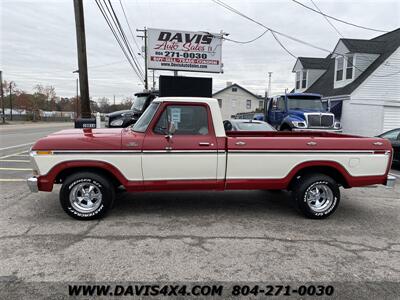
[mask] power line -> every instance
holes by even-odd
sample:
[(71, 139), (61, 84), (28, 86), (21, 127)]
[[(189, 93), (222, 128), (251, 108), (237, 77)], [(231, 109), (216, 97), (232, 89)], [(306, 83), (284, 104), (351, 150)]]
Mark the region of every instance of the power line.
[(225, 3), (220, 0), (212, 0), (212, 1), (221, 6), (251, 21), (261, 26), (267, 30), (260, 36), (260, 37), (266, 33), (266, 32), (270, 31), (274, 38), (278, 43), (286, 52), (292, 56), (292, 57), (297, 58), (297, 57), (288, 50), (281, 42), (278, 38), (275, 33), (279, 33), (278, 32), (266, 26), (260, 22), (246, 15), (232, 7)]
[(359, 28), (363, 29), (377, 32), (381, 32), (386, 33), (390, 31), (381, 30), (363, 26), (348, 22), (337, 18), (326, 14), (320, 11), (314, 9), (296, 0), (291, 0), (294, 2), (304, 7), (305, 8), (322, 15), (326, 17), (342, 23)]
[[(134, 35), (130, 25), (128, 21), (127, 15), (124, 8), (121, 0), (119, 0), (120, 5), (124, 15), (126, 22), (128, 26), (129, 31), (134, 42), (139, 52), (141, 53), (142, 51), (141, 47), (139, 46), (135, 38), (134, 39)], [(141, 56), (142, 58), (144, 57), (142, 56)]]
[(265, 35), (269, 30), (268, 29), (266, 30), (260, 35), (255, 38), (248, 41), (239, 41), (224, 37), (224, 41), (225, 40), (236, 43), (241, 44), (246, 44), (251, 43), (259, 39)]
[[(343, 38), (344, 37), (338, 29), (333, 24), (324, 14), (323, 16), (325, 19), (329, 24), (338, 34), (340, 36)], [(312, 3), (321, 14), (323, 14), (323, 12), (321, 10), (313, 0), (310, 0)]]
[(121, 49), (128, 62), (140, 80), (142, 83), (143, 81), (143, 76), (135, 66), (132, 62), (131, 59), (117, 34), (113, 26), (112, 25), (110, 20), (100, 0), (95, 0), (96, 3), (100, 11), (103, 16), (113, 35)]
[(273, 31), (271, 31), (271, 33), (274, 38), (283, 49), (290, 55), (296, 59), (297, 59), (297, 56), (296, 56), (287, 49), (281, 42)]
[(103, 0), (107, 9), (112, 17), (113, 21), (119, 32), (121, 37), (129, 52), (131, 56), (133, 61), (140, 72), (143, 76), (143, 70), (138, 62), (134, 51), (133, 51), (131, 46), (121, 25), (110, 0), (108, 0), (109, 5), (112, 12), (112, 15), (111, 13), (105, 1), (106, 0)]
[[(294, 54), (290, 53), (277, 38), (275, 34), (276, 34), (280, 35), (297, 42), (319, 50), (327, 52), (330, 54), (335, 54), (345, 59), (349, 62), (347, 57), (345, 55), (332, 51), (323, 48), (302, 40), (296, 38), (283, 33), (277, 31), (251, 18), (220, 0), (212, 0), (212, 1), (221, 6), (257, 24), (267, 29), (272, 33), (274, 37), (278, 42), (284, 50), (294, 57), (297, 58)], [(364, 72), (366, 70), (362, 70), (356, 66), (353, 62), (350, 62), (351, 66), (360, 71), (360, 72)], [(391, 76), (390, 74), (383, 77), (387, 77)], [(395, 73), (391, 75), (395, 75), (398, 73)]]
[(326, 52), (331, 53), (331, 51), (323, 48), (301, 40), (283, 33), (273, 29), (254, 19), (246, 15), (232, 7), (220, 0), (211, 0), (215, 3), (235, 13), (252, 22), (270, 31), (287, 38), (295, 41), (309, 46)]

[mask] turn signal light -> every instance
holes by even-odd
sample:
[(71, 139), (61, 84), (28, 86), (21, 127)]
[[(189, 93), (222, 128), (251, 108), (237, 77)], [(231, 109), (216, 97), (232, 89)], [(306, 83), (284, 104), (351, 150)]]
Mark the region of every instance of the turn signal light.
[(40, 151), (36, 151), (36, 155), (52, 155), (53, 153), (52, 151), (42, 150), (38, 150)]

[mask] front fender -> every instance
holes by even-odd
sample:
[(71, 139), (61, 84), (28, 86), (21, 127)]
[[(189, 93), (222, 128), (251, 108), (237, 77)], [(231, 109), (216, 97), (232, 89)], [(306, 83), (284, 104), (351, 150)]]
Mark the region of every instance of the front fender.
[(288, 127), (293, 128), (294, 128), (292, 121), (300, 121), (305, 122), (305, 120), (297, 116), (287, 115), (283, 120), (280, 126), (280, 128)]

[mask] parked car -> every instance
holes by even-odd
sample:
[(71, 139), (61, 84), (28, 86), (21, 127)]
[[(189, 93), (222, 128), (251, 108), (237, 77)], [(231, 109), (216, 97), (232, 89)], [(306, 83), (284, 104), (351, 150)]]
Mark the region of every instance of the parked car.
[(263, 121), (242, 119), (230, 119), (232, 120), (227, 120), (223, 121), (223, 126), (224, 124), (225, 131), (275, 131), (277, 130), (267, 123)]
[(326, 218), (336, 210), (340, 201), (339, 187), (349, 188), (376, 184), (393, 185), (396, 178), (388, 174), (391, 165), (392, 147), (389, 141), (381, 138), (369, 138), (323, 132), (271, 132), (225, 131), (218, 102), (213, 98), (161, 97), (154, 100), (140, 118), (131, 128), (117, 129), (72, 129), (60, 131), (40, 139), (33, 145), (30, 154), (34, 176), (27, 180), (31, 191), (52, 191), (54, 184), (62, 184), (60, 191), (61, 206), (69, 216), (83, 220), (100, 218), (113, 206), (116, 188), (122, 185), (129, 192), (141, 191), (180, 190), (230, 190), (283, 189), (290, 190), (301, 212), (307, 217), (319, 219)]
[(105, 127), (122, 128), (127, 127), (135, 123), (150, 104), (158, 95), (158, 92), (145, 92), (143, 93), (136, 93), (131, 109), (127, 110), (116, 111), (111, 113), (106, 114), (105, 119)]
[(396, 128), (398, 129), (394, 129), (381, 134), (379, 137), (384, 138), (389, 140), (393, 148), (393, 164), (395, 164), (398, 166), (400, 166), (400, 128)]
[(322, 102), (321, 95), (310, 93), (291, 93), (283, 95), (275, 96), (269, 101), (266, 114), (264, 120), (279, 130), (284, 131), (305, 131), (320, 131), (341, 132), (342, 130), (340, 121), (335, 120), (335, 115), (327, 110), (327, 106)]

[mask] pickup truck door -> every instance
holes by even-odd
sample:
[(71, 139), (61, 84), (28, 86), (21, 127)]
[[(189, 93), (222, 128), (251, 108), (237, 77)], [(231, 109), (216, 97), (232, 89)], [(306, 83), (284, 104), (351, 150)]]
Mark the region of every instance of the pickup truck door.
[[(207, 105), (195, 103), (191, 104), (175, 103), (163, 103), (160, 107), (158, 112), (147, 130), (143, 145), (142, 163), (144, 184), (146, 189), (166, 189), (171, 188), (186, 189), (208, 189), (216, 187), (217, 165), (217, 144), (209, 107)], [(172, 137), (168, 137), (167, 130), (171, 123), (175, 126), (175, 131)]]

